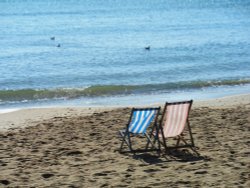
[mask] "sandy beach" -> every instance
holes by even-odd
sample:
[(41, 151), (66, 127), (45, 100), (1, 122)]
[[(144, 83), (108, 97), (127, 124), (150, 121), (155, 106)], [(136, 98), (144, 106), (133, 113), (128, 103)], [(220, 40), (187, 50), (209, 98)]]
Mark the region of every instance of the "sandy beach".
[[(195, 143), (198, 148), (199, 156), (186, 149), (166, 155), (157, 156), (154, 152), (135, 156), (128, 154), (121, 154), (116, 151), (119, 147), (121, 142), (117, 132), (125, 126), (130, 115), (131, 107), (125, 107), (71, 108), (44, 108), (26, 109), (0, 114), (0, 187), (243, 187), (250, 187), (250, 159), (249, 140), (250, 116), (250, 94), (201, 101), (194, 101), (190, 116), (190, 121)], [(155, 104), (155, 106), (164, 104)]]

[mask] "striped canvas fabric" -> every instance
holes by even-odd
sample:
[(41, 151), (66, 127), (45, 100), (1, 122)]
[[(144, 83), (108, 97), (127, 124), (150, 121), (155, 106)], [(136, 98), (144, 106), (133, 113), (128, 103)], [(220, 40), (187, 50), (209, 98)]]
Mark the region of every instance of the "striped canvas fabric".
[(147, 110), (137, 110), (133, 112), (132, 120), (130, 124), (129, 125), (129, 132), (134, 133), (140, 133), (144, 134), (145, 133), (147, 128), (150, 124), (154, 118), (155, 115), (157, 110), (153, 109), (149, 109)]
[(187, 120), (190, 103), (185, 103), (183, 104), (176, 104), (167, 106), (166, 115), (165, 113), (166, 120), (163, 126), (164, 137), (174, 137), (181, 134), (183, 131)]

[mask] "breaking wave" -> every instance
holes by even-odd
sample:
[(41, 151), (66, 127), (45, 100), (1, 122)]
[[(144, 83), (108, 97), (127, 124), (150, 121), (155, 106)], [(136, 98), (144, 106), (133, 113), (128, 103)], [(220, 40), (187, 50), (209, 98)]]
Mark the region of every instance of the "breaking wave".
[(199, 89), (210, 87), (226, 86), (230, 86), (246, 84), (250, 84), (250, 79), (242, 79), (238, 80), (224, 80), (216, 81), (212, 80), (208, 81), (192, 81), (157, 84), (133, 85), (98, 85), (92, 86), (85, 88), (69, 88), (47, 89), (32, 89), (10, 90), (0, 90), (0, 102), (2, 103), (6, 102), (23, 101), (42, 100), (59, 99), (69, 99), (85, 97), (93, 97), (116, 96), (138, 94), (162, 93), (167, 92), (173, 92), (178, 90)]

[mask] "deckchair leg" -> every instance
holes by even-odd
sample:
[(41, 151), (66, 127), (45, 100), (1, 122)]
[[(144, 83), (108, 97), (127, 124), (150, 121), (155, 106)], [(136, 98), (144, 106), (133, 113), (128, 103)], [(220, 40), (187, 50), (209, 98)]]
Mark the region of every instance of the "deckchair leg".
[(188, 119), (187, 122), (187, 123), (190, 136), (192, 146), (194, 147), (194, 145), (195, 147), (194, 142), (191, 129), (190, 124)]
[(181, 136), (179, 136), (179, 141), (181, 141), (181, 140), (187, 145), (189, 145), (185, 139)]
[(156, 139), (155, 137), (154, 144), (157, 140), (158, 143), (159, 155), (161, 151), (161, 146), (160, 141), (158, 136)]
[[(148, 149), (149, 145), (149, 140), (146, 145), (146, 149)], [(153, 134), (153, 132), (151, 132), (149, 137), (151, 138)]]
[(153, 142), (151, 139), (153, 135), (153, 128), (150, 133), (150, 134), (149, 136), (146, 132), (145, 134), (148, 140), (147, 144), (146, 145), (146, 149), (148, 149), (149, 145), (149, 143), (152, 143), (150, 144), (155, 145), (156, 139), (155, 135), (154, 138)]
[[(132, 151), (131, 142), (130, 136), (128, 132), (124, 132), (126, 133), (124, 135), (122, 131), (120, 131), (120, 135), (121, 134), (123, 138), (120, 148), (120, 152), (121, 152), (125, 141), (126, 145), (127, 144), (130, 150), (131, 151)], [(127, 136), (128, 138), (129, 139), (126, 138)]]
[(130, 133), (128, 133), (128, 146), (131, 152), (133, 151), (131, 141)]
[(147, 133), (145, 133), (146, 136), (148, 140), (148, 142), (146, 146), (146, 149), (148, 149), (148, 146), (150, 142), (151, 144), (154, 149), (157, 149), (155, 146), (154, 142), (153, 142)]
[[(148, 149), (150, 142), (153, 148), (154, 149), (158, 151), (159, 154), (161, 150), (159, 138), (153, 134), (154, 129), (151, 130), (153, 131), (151, 131), (149, 136), (147, 133), (145, 134), (148, 140), (147, 144), (146, 145), (146, 150), (148, 150)], [(157, 140), (158, 144), (158, 149), (155, 145)], [(151, 139), (152, 137), (153, 135), (153, 140)]]
[(125, 133), (124, 135), (122, 131), (119, 131), (121, 136), (122, 136), (122, 142), (120, 148), (120, 152), (122, 150), (124, 143), (125, 141), (126, 143)]
[(163, 141), (162, 145), (164, 146), (165, 150), (166, 152), (167, 150), (167, 146), (166, 139), (163, 134), (162, 132), (162, 137)]
[(181, 139), (179, 135), (178, 138), (178, 139), (176, 143), (176, 147), (178, 147)]
[(156, 125), (157, 132), (155, 137), (154, 138), (154, 144), (157, 140), (158, 143), (159, 155), (161, 151), (161, 144), (159, 138), (159, 134), (161, 127), (160, 129), (159, 125)]

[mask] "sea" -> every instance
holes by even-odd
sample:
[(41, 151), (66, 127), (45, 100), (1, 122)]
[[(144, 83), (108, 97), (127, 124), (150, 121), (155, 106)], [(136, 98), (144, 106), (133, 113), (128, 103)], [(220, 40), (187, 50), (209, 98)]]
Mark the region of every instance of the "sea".
[(250, 0), (245, 0), (0, 0), (0, 110), (55, 106), (118, 106), (149, 105), (169, 101), (210, 99), (232, 95), (250, 93)]

